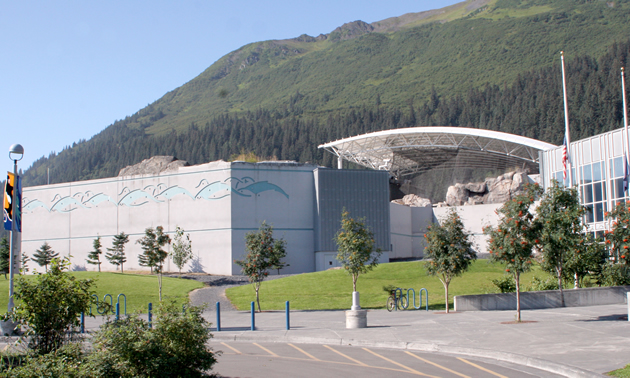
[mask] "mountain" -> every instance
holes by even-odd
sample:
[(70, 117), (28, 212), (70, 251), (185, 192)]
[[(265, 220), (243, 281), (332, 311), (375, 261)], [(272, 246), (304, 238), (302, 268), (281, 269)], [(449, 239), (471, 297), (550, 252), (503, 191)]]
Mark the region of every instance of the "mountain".
[(47, 168), (51, 168), (52, 183), (117, 175), (119, 169), (154, 155), (173, 155), (195, 164), (248, 152), (260, 156), (332, 164), (332, 157), (318, 150), (317, 145), (339, 138), (376, 130), (409, 126), (442, 125), (477, 127), (516, 133), (555, 143), (561, 143), (563, 122), (559, 50), (566, 50), (572, 133), (576, 137), (620, 127), (619, 68), (627, 63), (629, 40), (630, 1), (568, 0), (470, 0), (442, 9), (404, 15), (369, 24), (361, 21), (350, 22), (324, 35), (252, 43), (224, 56), (195, 78), (132, 115), (111, 125), (90, 140), (78, 142), (60, 152), (37, 160), (25, 174), (25, 185), (45, 184)]

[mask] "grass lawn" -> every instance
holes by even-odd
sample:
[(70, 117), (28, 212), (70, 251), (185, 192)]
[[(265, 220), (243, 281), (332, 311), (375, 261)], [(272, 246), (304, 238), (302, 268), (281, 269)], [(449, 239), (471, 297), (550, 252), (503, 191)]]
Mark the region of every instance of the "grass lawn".
[(608, 373), (606, 373), (607, 375), (622, 378), (630, 378), (630, 364), (628, 365), (627, 365), (623, 368), (612, 371)]
[[(127, 274), (103, 272), (69, 272), (79, 279), (95, 279), (95, 290), (101, 302), (106, 294), (112, 294), (114, 307), (119, 293), (125, 294), (127, 301), (127, 314), (136, 311), (147, 312), (147, 306), (150, 301), (154, 306), (158, 303), (158, 285), (157, 276), (142, 274)], [(203, 283), (193, 280), (163, 277), (163, 301), (172, 299), (181, 304), (188, 300), (188, 293), (195, 289), (203, 287)], [(0, 313), (6, 312), (8, 302), (9, 280), (4, 280), (0, 275), (0, 291), (6, 295), (0, 295)], [(123, 297), (121, 297), (121, 313), (124, 313)], [(30, 278), (34, 276), (26, 275)]]
[[(290, 301), (291, 309), (308, 310), (347, 309), (351, 306), (352, 279), (345, 271), (339, 269), (320, 272), (302, 274), (262, 283), (260, 290), (260, 301), (262, 310), (284, 310), (286, 300)], [(383, 286), (392, 285), (416, 290), (416, 302), (418, 306), (418, 291), (422, 288), (427, 288), (429, 295), (429, 308), (433, 310), (445, 309), (443, 286), (437, 277), (427, 276), (422, 261), (381, 264), (367, 274), (359, 276), (356, 287), (361, 296), (361, 307), (369, 309), (384, 309), (388, 294), (382, 290)], [(502, 265), (484, 260), (476, 260), (465, 274), (452, 280), (449, 289), (449, 304), (452, 309), (454, 295), (495, 293), (499, 291), (490, 280), (502, 277), (505, 271)], [(226, 290), (226, 295), (239, 310), (246, 310), (250, 308), (250, 303), (255, 300), (255, 292), (251, 284)], [(529, 286), (534, 275), (545, 280), (549, 275), (535, 266), (533, 270), (521, 277), (521, 289)], [(413, 308), (413, 300), (408, 308)]]

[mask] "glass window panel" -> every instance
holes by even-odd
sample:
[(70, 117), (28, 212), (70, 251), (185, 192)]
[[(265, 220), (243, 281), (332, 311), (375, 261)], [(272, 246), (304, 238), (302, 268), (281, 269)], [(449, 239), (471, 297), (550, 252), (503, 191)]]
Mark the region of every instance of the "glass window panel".
[(623, 197), (623, 178), (613, 179), (613, 199), (618, 199)]
[(590, 143), (588, 140), (582, 143), (581, 142), (582, 148), (583, 160), (585, 163), (589, 163), (593, 160), (591, 160), (591, 154)]
[(603, 198), (602, 193), (602, 184), (600, 183), (596, 183), (594, 184), (593, 185), (593, 192), (594, 200), (595, 202), (599, 202), (602, 201)]
[(592, 223), (594, 222), (593, 213), (593, 205), (590, 205), (586, 206), (586, 213), (585, 215), (586, 219), (586, 223)]
[(618, 157), (614, 159), (613, 158), (614, 171), (614, 175), (611, 177), (619, 177), (623, 176), (623, 166), (622, 157)]
[(594, 207), (594, 214), (595, 222), (601, 222), (604, 220), (603, 217), (603, 204), (601, 203), (597, 203)]
[(593, 159), (594, 161), (601, 160), (600, 150), (601, 142), (599, 137), (595, 137), (595, 138), (591, 140), (592, 152)]
[(593, 192), (592, 185), (588, 184), (590, 185), (584, 185), (583, 189), (584, 195), (584, 202), (587, 203), (592, 203), (593, 201)]
[(602, 179), (601, 163), (595, 163), (593, 164), (592, 165), (593, 177), (593, 181), (601, 181)]
[(584, 166), (583, 167), (583, 183), (588, 183), (592, 182), (592, 176), (591, 165), (589, 164)]

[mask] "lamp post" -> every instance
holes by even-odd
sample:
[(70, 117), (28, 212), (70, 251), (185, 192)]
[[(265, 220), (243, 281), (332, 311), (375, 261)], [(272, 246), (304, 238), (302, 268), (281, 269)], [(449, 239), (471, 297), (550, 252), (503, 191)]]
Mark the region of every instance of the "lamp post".
[(12, 218), (10, 250), (10, 261), (9, 272), (10, 276), (8, 309), (9, 313), (13, 309), (14, 305), (13, 292), (14, 294), (14, 275), (16, 258), (18, 237), (17, 233), (18, 207), (17, 203), (19, 199), (17, 182), (18, 180), (17, 162), (22, 159), (24, 152), (24, 148), (19, 144), (13, 144), (9, 150), (9, 158), (14, 161), (14, 182), (13, 197), (11, 205)]

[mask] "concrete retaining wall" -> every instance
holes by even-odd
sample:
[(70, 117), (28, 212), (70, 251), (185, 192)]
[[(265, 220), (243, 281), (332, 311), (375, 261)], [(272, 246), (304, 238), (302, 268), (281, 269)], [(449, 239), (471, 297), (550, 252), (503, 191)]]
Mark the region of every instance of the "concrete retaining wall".
[[(627, 303), (627, 298), (626, 292), (630, 291), (630, 286), (617, 286), (615, 287), (602, 287), (575, 289), (568, 289), (564, 290), (565, 307), (577, 307)], [(454, 305), (455, 311), (491, 311), (512, 310), (516, 309), (516, 293), (502, 293), (500, 294), (468, 295), (454, 297)], [(521, 309), (535, 309), (556, 308), (561, 307), (561, 298), (559, 290), (549, 290), (551, 291), (525, 292), (521, 292)]]

